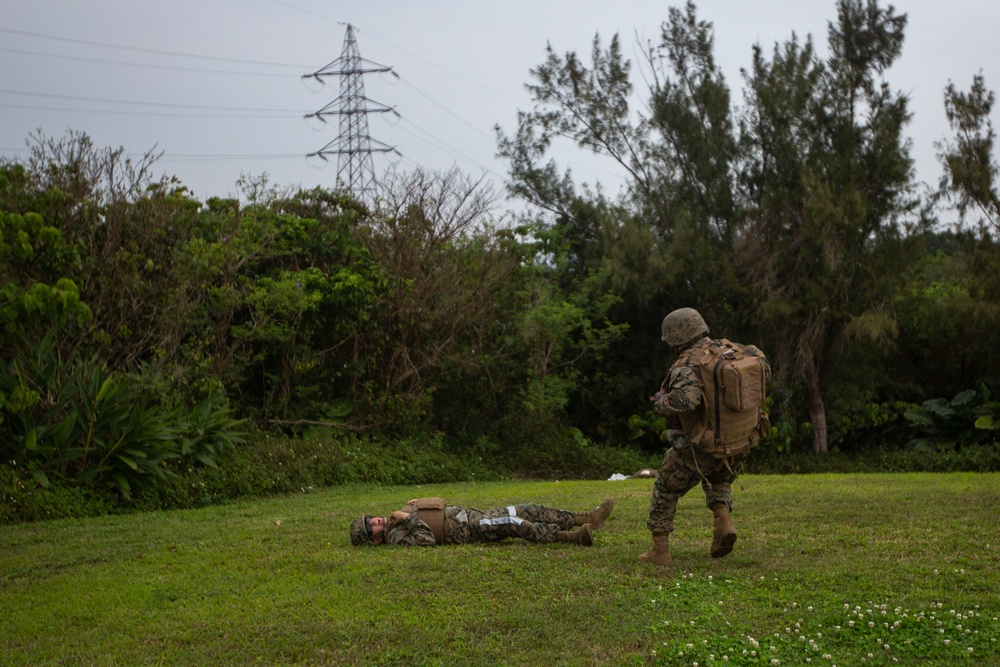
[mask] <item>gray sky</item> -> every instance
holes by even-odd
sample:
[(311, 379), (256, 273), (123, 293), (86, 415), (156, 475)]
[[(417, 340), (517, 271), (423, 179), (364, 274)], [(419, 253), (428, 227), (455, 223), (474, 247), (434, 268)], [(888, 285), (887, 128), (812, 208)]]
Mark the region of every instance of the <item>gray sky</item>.
[[(543, 61), (547, 41), (561, 54), (575, 50), (587, 64), (595, 32), (607, 43), (617, 31), (633, 64), (642, 58), (635, 39), (654, 39), (673, 2), (590, 0), (441, 0), (430, 2), (362, 0), (0, 0), (0, 154), (24, 158), (26, 138), (37, 129), (60, 138), (70, 129), (88, 132), (98, 146), (122, 147), (136, 155), (155, 147), (164, 152), (157, 171), (177, 176), (199, 199), (234, 194), (239, 176), (265, 173), (279, 186), (334, 186), (337, 158), (320, 168), (304, 157), (338, 137), (337, 119), (318, 129), (302, 118), (332, 102), (340, 94), (336, 78), (317, 91), (300, 78), (336, 59), (342, 52), (346, 23), (353, 23), (362, 57), (393, 68), (400, 79), (373, 73), (364, 78), (367, 97), (399, 111), (400, 118), (376, 113), (369, 117), (369, 136), (399, 150), (400, 167), (442, 170), (453, 166), (501, 184), (506, 166), (495, 158), (494, 124), (514, 133), (517, 110), (531, 107), (525, 88), (530, 69)], [(887, 74), (891, 87), (909, 94), (914, 117), (909, 127), (918, 180), (934, 184), (941, 175), (933, 144), (949, 135), (941, 98), (949, 79), (965, 91), (978, 71), (983, 73), (989, 88), (1000, 90), (1000, 4), (978, 0), (900, 0), (892, 4), (909, 17), (903, 56)], [(811, 34), (821, 54), (826, 52), (827, 22), (835, 19), (834, 0), (704, 0), (698, 3), (699, 18), (715, 23), (716, 56), (738, 104), (743, 101), (740, 68), (749, 66), (753, 44), (760, 43), (769, 56), (775, 43)], [(616, 191), (622, 174), (609, 161), (591, 158), (569, 147), (560, 147), (556, 159), (580, 180)], [(389, 156), (375, 154), (376, 175), (385, 169)], [(634, 65), (634, 81), (640, 93), (644, 87)]]

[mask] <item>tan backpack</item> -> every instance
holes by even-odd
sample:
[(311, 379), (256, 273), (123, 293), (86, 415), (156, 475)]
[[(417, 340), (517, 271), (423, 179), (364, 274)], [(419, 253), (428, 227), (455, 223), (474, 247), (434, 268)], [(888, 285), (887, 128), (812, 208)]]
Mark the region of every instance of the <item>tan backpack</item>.
[(745, 350), (744, 346), (723, 339), (716, 345), (695, 349), (675, 362), (675, 366), (683, 364), (697, 368), (704, 387), (702, 406), (694, 412), (680, 414), (682, 425), (694, 444), (700, 449), (716, 458), (724, 458), (745, 453), (755, 446), (767, 428), (766, 417), (761, 408), (766, 398), (766, 371), (762, 361)]

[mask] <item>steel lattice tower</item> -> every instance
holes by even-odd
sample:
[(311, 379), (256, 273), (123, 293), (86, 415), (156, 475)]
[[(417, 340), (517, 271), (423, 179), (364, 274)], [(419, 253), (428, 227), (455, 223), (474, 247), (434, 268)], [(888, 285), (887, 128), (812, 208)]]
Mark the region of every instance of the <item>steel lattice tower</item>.
[(309, 114), (305, 118), (314, 117), (326, 123), (326, 116), (340, 116), (338, 137), (307, 157), (317, 156), (325, 160), (330, 155), (337, 155), (338, 166), (337, 175), (338, 186), (349, 189), (358, 199), (365, 200), (376, 190), (372, 152), (394, 152), (395, 148), (369, 137), (367, 113), (398, 113), (393, 109), (368, 99), (365, 95), (363, 75), (368, 73), (387, 72), (399, 77), (391, 68), (361, 58), (352, 25), (347, 24), (343, 49), (340, 57), (314, 73), (303, 75), (303, 78), (314, 78), (325, 84), (324, 77), (340, 76), (340, 95), (333, 101), (315, 113)]

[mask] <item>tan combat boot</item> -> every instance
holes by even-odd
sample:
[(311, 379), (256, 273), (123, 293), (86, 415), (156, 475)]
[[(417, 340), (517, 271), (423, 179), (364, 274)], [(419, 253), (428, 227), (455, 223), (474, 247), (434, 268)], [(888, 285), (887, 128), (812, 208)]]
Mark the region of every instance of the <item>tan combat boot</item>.
[(574, 514), (574, 521), (576, 526), (581, 526), (589, 523), (593, 531), (599, 530), (608, 516), (612, 513), (614, 503), (611, 497), (606, 497), (598, 507), (587, 512), (579, 513)]
[(672, 564), (672, 558), (669, 551), (669, 533), (652, 533), (652, 540), (653, 545), (651, 549), (638, 557), (640, 561), (652, 563), (665, 566)]
[(712, 558), (718, 558), (726, 556), (732, 551), (737, 538), (737, 533), (734, 525), (730, 517), (730, 508), (725, 504), (716, 504), (713, 509), (715, 517), (714, 522), (714, 531), (713, 540), (710, 553)]
[(583, 524), (578, 530), (568, 531), (558, 531), (555, 536), (555, 541), (559, 542), (577, 544), (583, 546), (591, 546), (593, 543), (592, 529), (590, 524)]

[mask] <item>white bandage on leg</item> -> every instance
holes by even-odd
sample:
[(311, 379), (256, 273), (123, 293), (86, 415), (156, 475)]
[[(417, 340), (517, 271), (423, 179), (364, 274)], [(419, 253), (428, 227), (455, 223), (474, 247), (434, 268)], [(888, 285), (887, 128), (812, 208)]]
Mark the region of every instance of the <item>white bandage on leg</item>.
[(524, 520), (516, 516), (516, 506), (507, 506), (508, 516), (504, 516), (491, 519), (483, 519), (479, 522), (481, 527), (505, 525), (513, 524), (518, 525), (524, 522)]

